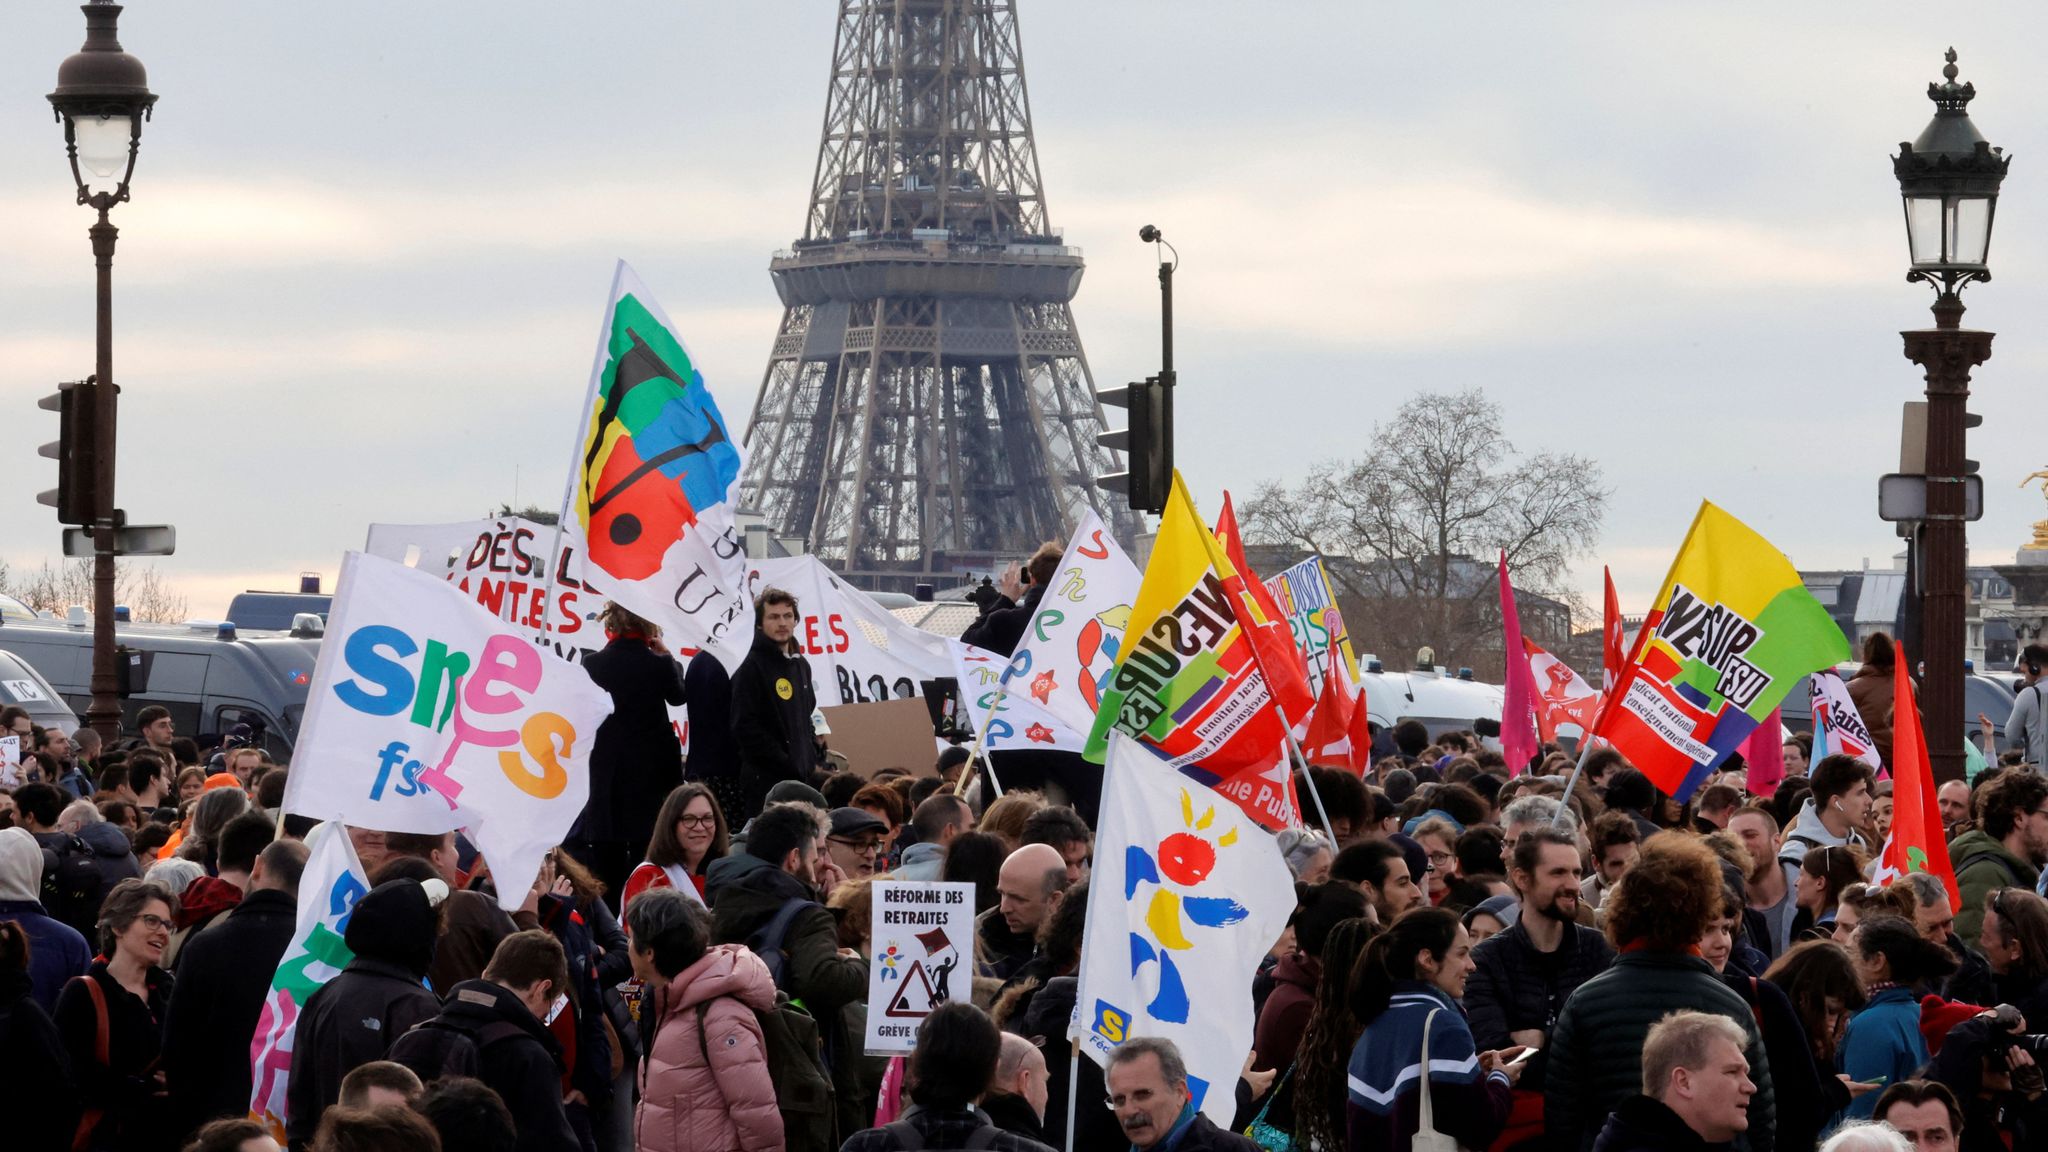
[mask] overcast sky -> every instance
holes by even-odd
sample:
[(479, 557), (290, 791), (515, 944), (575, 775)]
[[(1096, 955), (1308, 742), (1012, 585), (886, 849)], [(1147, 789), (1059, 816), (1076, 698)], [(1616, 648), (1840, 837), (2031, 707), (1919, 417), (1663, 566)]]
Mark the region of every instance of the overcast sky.
[[(1805, 568), (1883, 564), (1899, 542), (1875, 514), (1876, 476), (1896, 468), (1898, 407), (1921, 387), (1896, 333), (1928, 322), (1929, 290), (1904, 283), (1904, 229), (1888, 157), (1931, 116), (1924, 90), (1953, 42), (1984, 134), (2016, 155), (1993, 242), (1997, 282), (1971, 289), (1969, 322), (2001, 333), (1973, 400), (1989, 508), (1970, 538), (1979, 562), (2006, 562), (2048, 507), (2016, 482), (2039, 466), (2048, 335), (2021, 322), (2048, 309), (2048, 145), (2048, 80), (2033, 52), (2048, 21), (2037, 4), (1421, 4), (1126, 0), (1019, 0), (1030, 94), (1051, 219), (1089, 260), (1075, 312), (1099, 384), (1143, 376), (1157, 365), (1157, 283), (1137, 226), (1154, 222), (1178, 245), (1179, 458), (1200, 504), (1362, 449), (1377, 419), (1418, 390), (1485, 387), (1519, 445), (1593, 456), (1614, 490), (1600, 550), (1576, 581), (1597, 602), (1600, 560), (1613, 564), (1629, 611), (1644, 609), (1699, 499), (1710, 497), (1761, 530)], [(780, 310), (765, 265), (801, 231), (826, 88), (835, 6), (822, 0), (282, 4), (257, 0), (133, 0), (121, 30), (158, 92), (116, 258), (116, 377), (123, 384), (120, 501), (134, 521), (175, 523), (180, 551), (161, 564), (200, 616), (221, 614), (233, 589), (284, 586), (303, 568), (331, 575), (370, 523), (472, 519), (509, 500), (558, 504), (613, 259), (629, 259), (678, 323), (732, 423), (749, 416)], [(84, 31), (75, 3), (9, 0), (0, 18), (0, 454), (18, 461), (0, 508), (0, 558), (30, 568), (57, 550), (54, 515), (33, 499), (55, 470), (34, 451), (57, 427), (34, 399), (92, 367), (92, 259), (45, 95)]]

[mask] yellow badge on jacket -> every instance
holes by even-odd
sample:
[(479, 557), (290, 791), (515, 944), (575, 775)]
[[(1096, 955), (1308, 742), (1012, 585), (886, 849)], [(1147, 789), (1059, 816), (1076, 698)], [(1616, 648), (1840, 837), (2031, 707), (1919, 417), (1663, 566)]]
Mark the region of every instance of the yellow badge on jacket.
[(793, 687), (791, 681), (786, 678), (778, 678), (775, 685), (776, 692), (782, 700), (790, 700), (793, 696)]

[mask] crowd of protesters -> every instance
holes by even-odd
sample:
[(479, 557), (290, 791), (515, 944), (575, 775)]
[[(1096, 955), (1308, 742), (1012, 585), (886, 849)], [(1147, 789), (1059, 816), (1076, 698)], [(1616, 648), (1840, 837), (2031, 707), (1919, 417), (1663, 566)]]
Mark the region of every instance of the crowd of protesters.
[[(1126, 1040), (1105, 1070), (1069, 1055), (1092, 852), (1092, 803), (1059, 775), (996, 795), (957, 749), (930, 765), (850, 765), (815, 732), (809, 667), (794, 645), (795, 599), (772, 589), (760, 600), (754, 649), (731, 676), (704, 655), (679, 663), (652, 624), (612, 607), (589, 670), (616, 703), (595, 741), (589, 805), (536, 877), (495, 877), (462, 837), (350, 830), (370, 882), (344, 931), (352, 960), (305, 1003), (292, 1040), (286, 1146), (300, 1150), (517, 1148), (566, 1152), (960, 1148), (1311, 1149), (2009, 1149), (2048, 1146), (2048, 1098), (2036, 1053), (2048, 1049), (2048, 779), (2022, 750), (1939, 792), (1961, 902), (1933, 875), (1876, 878), (1891, 789), (1862, 761), (1787, 744), (1789, 775), (1766, 796), (1751, 794), (1739, 763), (1678, 804), (1611, 749), (1595, 749), (1569, 795), (1573, 758), (1552, 746), (1519, 774), (1474, 734), (1400, 722), (1368, 772), (1298, 768), (1294, 782), (1328, 823), (1275, 837), (1296, 882), (1296, 912), (1255, 980), (1256, 1033), (1227, 1130), (1198, 1111), (1182, 1052), (1158, 1037)], [(6, 1057), (6, 1147), (259, 1152), (279, 1145), (249, 1114), (251, 1040), (277, 965), (292, 938), (311, 817), (280, 814), (286, 772), (245, 729), (202, 748), (158, 709), (142, 709), (131, 741), (39, 730), (16, 710), (0, 720), (28, 749), (21, 783), (0, 794), (0, 1046)], [(864, 1053), (871, 881), (878, 876), (976, 885), (973, 997), (932, 1011), (905, 1059)], [(1873, 731), (1890, 735), (1889, 645), (1876, 643), (1851, 690)], [(1027, 565), (1020, 598), (989, 597), (978, 630), (1001, 647), (1046, 577)], [(693, 735), (685, 759), (666, 709), (687, 706)], [(518, 910), (502, 910), (499, 885), (518, 885)]]

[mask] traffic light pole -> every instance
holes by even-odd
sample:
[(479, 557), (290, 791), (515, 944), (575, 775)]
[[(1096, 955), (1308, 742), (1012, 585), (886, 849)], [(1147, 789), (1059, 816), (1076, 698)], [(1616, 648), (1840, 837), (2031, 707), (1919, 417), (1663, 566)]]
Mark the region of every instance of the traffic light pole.
[[(1936, 328), (1902, 332), (1905, 355), (1925, 371), (1927, 401), (1926, 514), (1915, 559), (1920, 564), (1922, 652), (1907, 651), (1908, 657), (1925, 660), (1919, 696), (1933, 778), (1938, 782), (1964, 779), (1964, 670), (1966, 575), (1966, 412), (1971, 369), (1990, 358), (1993, 333), (1960, 328), (1963, 307), (1954, 290), (1944, 292), (1934, 306)], [(1913, 669), (1901, 666), (1894, 674), (1910, 675)]]
[(121, 717), (115, 633), (115, 464), (117, 391), (112, 370), (112, 263), (118, 232), (102, 208), (99, 221), (89, 230), (97, 271), (96, 328), (96, 371), (93, 385), (94, 506), (93, 639), (91, 698), (85, 721), (109, 745), (120, 736)]
[(1161, 260), (1158, 273), (1161, 295), (1162, 317), (1162, 358), (1159, 378), (1159, 399), (1154, 417), (1165, 430), (1163, 459), (1161, 467), (1162, 480), (1159, 497), (1162, 505), (1173, 484), (1174, 466), (1172, 451), (1172, 434), (1174, 415), (1174, 396), (1176, 377), (1173, 363), (1173, 277), (1178, 259), (1176, 254), (1173, 262)]

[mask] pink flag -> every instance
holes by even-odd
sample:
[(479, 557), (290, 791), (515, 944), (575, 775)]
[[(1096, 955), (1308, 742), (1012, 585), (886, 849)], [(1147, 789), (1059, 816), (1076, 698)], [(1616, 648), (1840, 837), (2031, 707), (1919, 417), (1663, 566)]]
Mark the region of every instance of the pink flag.
[(1534, 679), (1526, 652), (1503, 549), (1499, 564), (1499, 592), (1504, 631), (1505, 672), (1504, 677), (1505, 690), (1500, 739), (1503, 755), (1512, 774), (1519, 775), (1537, 755), (1538, 741), (1534, 718), (1536, 695)]
[(1780, 710), (1774, 709), (1738, 748), (1747, 766), (1746, 787), (1751, 794), (1769, 798), (1786, 775), (1783, 757), (1783, 728)]

